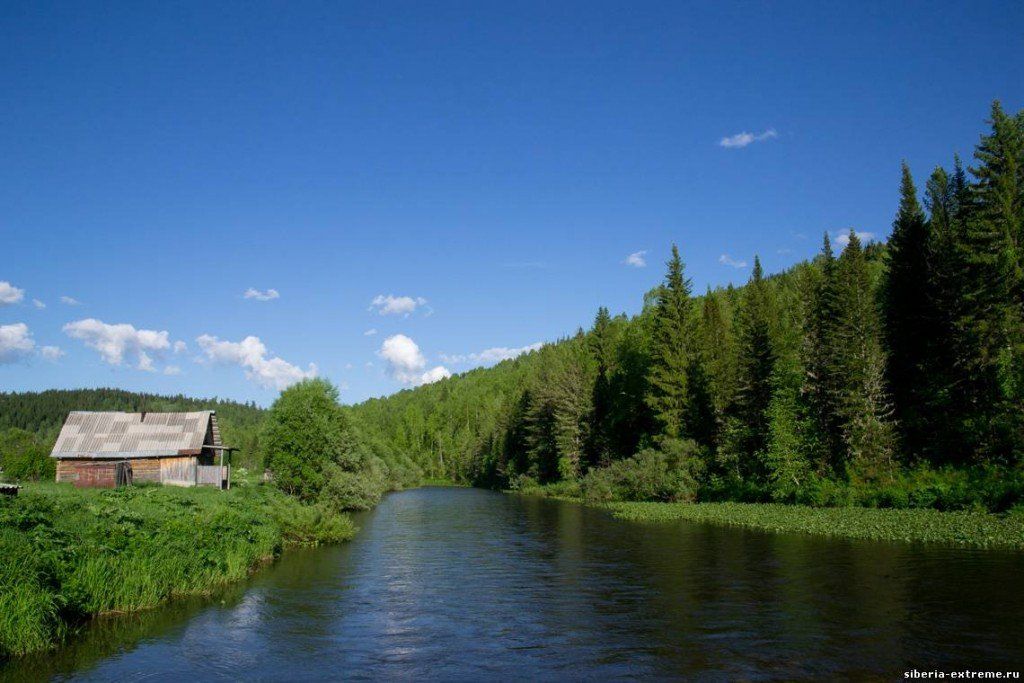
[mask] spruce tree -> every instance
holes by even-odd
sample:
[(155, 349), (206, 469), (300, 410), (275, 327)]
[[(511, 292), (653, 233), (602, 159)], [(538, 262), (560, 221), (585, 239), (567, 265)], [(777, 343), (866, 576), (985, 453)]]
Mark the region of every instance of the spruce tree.
[(700, 353), (708, 379), (708, 388), (714, 413), (715, 425), (714, 443), (718, 442), (722, 432), (726, 411), (732, 403), (736, 391), (737, 377), (737, 363), (736, 342), (719, 294), (711, 291), (710, 287), (703, 298), (700, 331)]
[(862, 478), (877, 479), (891, 476), (893, 463), (893, 432), (891, 419), (892, 411), (884, 380), (885, 356), (882, 345), (882, 322), (869, 268), (858, 235), (851, 229), (848, 243), (838, 261), (836, 271), (836, 302), (837, 322), (835, 330), (840, 392), (839, 412), (842, 423), (847, 471)]
[(769, 436), (769, 421), (768, 410), (772, 395), (772, 379), (776, 358), (772, 345), (770, 330), (772, 315), (771, 304), (760, 261), (755, 255), (752, 275), (746, 287), (739, 320), (739, 384), (731, 414), (736, 420), (734, 441), (739, 459), (738, 467), (741, 476), (746, 478), (763, 474), (759, 461), (767, 447)]
[(934, 170), (926, 184), (925, 203), (928, 213), (930, 239), (929, 250), (928, 309), (933, 317), (923, 335), (927, 350), (921, 365), (923, 389), (920, 396), (920, 440), (922, 454), (935, 465), (959, 461), (972, 447), (963, 428), (966, 402), (962, 390), (964, 371), (971, 363), (968, 358), (972, 350), (962, 344), (958, 332), (958, 322), (963, 315), (965, 279), (968, 273), (965, 261), (966, 179), (960, 159), (956, 156), (952, 176), (939, 166)]
[(683, 264), (676, 245), (672, 245), (672, 258), (667, 263), (668, 270), (664, 284), (658, 289), (653, 321), (653, 335), (651, 347), (651, 361), (648, 377), (649, 389), (646, 400), (660, 428), (660, 436), (666, 438), (678, 438), (684, 435), (686, 414), (689, 399), (688, 372), (691, 360), (691, 328), (689, 319), (690, 301), (690, 281), (685, 277)]
[(957, 282), (960, 293), (960, 304), (955, 329), (958, 366), (957, 387), (959, 408), (953, 417), (965, 446), (958, 459), (1005, 459), (1022, 450), (1024, 423), (1024, 311), (1022, 302), (1021, 228), (1024, 223), (1024, 135), (1020, 117), (1009, 117), (996, 101), (992, 106), (991, 131), (982, 138), (974, 153), (978, 165), (970, 169), (976, 180), (962, 196), (958, 210), (963, 223), (962, 237), (958, 246), (963, 264)]
[(596, 365), (596, 374), (592, 396), (592, 410), (589, 442), (587, 446), (587, 465), (591, 467), (607, 463), (610, 459), (610, 445), (608, 435), (609, 423), (612, 401), (610, 378), (614, 369), (614, 357), (616, 349), (615, 331), (611, 317), (607, 308), (599, 307), (594, 324), (588, 339), (588, 346)]
[(932, 283), (929, 254), (931, 245), (929, 224), (919, 203), (909, 167), (903, 163), (899, 207), (888, 244), (888, 267), (883, 287), (885, 334), (888, 350), (887, 375), (893, 398), (896, 418), (901, 426), (904, 450), (917, 455), (923, 449), (930, 427), (923, 413), (928, 377), (930, 344), (937, 315), (931, 310), (932, 298), (930, 294)]
[(823, 239), (822, 251), (816, 262), (819, 267), (818, 276), (808, 283), (807, 290), (809, 318), (805, 326), (802, 353), (806, 373), (803, 389), (813, 424), (813, 443), (807, 443), (807, 449), (815, 453), (815, 466), (821, 472), (843, 473), (846, 462), (841, 413), (841, 384), (840, 351), (837, 334), (840, 312), (837, 297), (837, 265), (827, 232)]

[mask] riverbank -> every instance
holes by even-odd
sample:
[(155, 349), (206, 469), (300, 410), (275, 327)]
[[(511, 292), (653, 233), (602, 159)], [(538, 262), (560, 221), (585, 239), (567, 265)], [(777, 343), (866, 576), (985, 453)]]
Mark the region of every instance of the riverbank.
[(659, 522), (678, 520), (751, 528), (773, 532), (801, 533), (856, 539), (950, 544), (963, 547), (1024, 549), (1024, 513), (999, 514), (957, 511), (881, 509), (873, 508), (814, 508), (793, 505), (734, 503), (687, 503), (625, 502), (604, 505), (618, 518), (636, 521)]
[(143, 486), (114, 490), (76, 489), (66, 485), (29, 483), (18, 497), (0, 497), (0, 659), (57, 646), (72, 629), (99, 614), (134, 611), (156, 607), (175, 597), (202, 594), (245, 577), (289, 546), (340, 542), (350, 539), (356, 530), (348, 516), (317, 506), (305, 505), (271, 487), (259, 485), (242, 486), (229, 491)]
[[(609, 510), (618, 519), (656, 523), (680, 520), (720, 525), (743, 527), (778, 533), (798, 533), (855, 539), (943, 544), (973, 548), (998, 548), (1024, 550), (1024, 512), (1018, 509), (1007, 513), (854, 507), (815, 507), (762, 503), (711, 502), (689, 503), (650, 502), (612, 502), (593, 505)], [(518, 492), (522, 495), (536, 495), (586, 504), (584, 500), (561, 485), (537, 486)]]

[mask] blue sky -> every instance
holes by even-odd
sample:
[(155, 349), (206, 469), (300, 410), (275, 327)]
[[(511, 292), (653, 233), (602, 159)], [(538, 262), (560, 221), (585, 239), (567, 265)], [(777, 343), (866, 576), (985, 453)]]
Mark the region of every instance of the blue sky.
[(745, 281), (755, 252), (772, 272), (814, 254), (823, 232), (854, 228), (883, 238), (894, 215), (900, 160), (906, 157), (919, 180), (958, 151), (968, 157), (994, 97), (1014, 112), (1023, 106), (1024, 3), (365, 3), (2, 3), (0, 14), (0, 391), (101, 386), (271, 402), (282, 385), (313, 371), (340, 384), (345, 402), (382, 395), (587, 327), (599, 305), (634, 314), (644, 292), (659, 280), (670, 243), (678, 242), (696, 288)]

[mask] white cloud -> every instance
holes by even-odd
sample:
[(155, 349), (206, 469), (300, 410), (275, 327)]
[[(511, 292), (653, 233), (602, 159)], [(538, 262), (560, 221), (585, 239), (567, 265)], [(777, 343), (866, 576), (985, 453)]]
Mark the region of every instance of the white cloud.
[(35, 343), (26, 323), (15, 323), (8, 325), (0, 325), (0, 364), (11, 364), (26, 358), (34, 351)]
[(454, 364), (491, 365), (506, 360), (515, 358), (522, 354), (537, 350), (543, 346), (542, 341), (516, 348), (502, 347), (492, 347), (476, 353), (449, 355), (442, 354), (441, 358), (445, 363)]
[(60, 297), (61, 303), (71, 306), (78, 306), (81, 302), (74, 298), (66, 295)]
[[(836, 243), (845, 248), (849, 243), (850, 239), (849, 231), (844, 231), (836, 236)], [(855, 231), (858, 238), (862, 243), (866, 243), (874, 239), (875, 233), (867, 231)]]
[(60, 347), (51, 345), (40, 347), (39, 354), (45, 359), (49, 361), (55, 361), (65, 355), (65, 353)]
[(305, 371), (298, 367), (289, 363), (278, 357), (268, 357), (268, 350), (258, 337), (248, 336), (240, 342), (221, 341), (215, 336), (203, 334), (195, 340), (209, 361), (220, 364), (236, 364), (245, 369), (247, 378), (263, 387), (282, 390), (304, 379), (315, 377), (318, 371), (316, 365), (311, 363)]
[(417, 308), (427, 304), (427, 300), (423, 297), (397, 296), (389, 295), (379, 295), (373, 299), (368, 310), (376, 310), (379, 315), (402, 315), (407, 316), (414, 312)]
[(378, 352), (379, 356), (387, 362), (390, 371), (394, 379), (405, 384), (416, 385), (431, 383), (451, 376), (450, 370), (442, 366), (438, 366), (426, 371), (427, 361), (417, 344), (410, 338), (402, 334), (396, 334), (386, 339)]
[(33, 305), (38, 309), (44, 309), (46, 308), (46, 304), (42, 301), (38, 299), (33, 299)]
[(96, 319), (90, 318), (68, 323), (63, 327), (63, 331), (70, 337), (81, 341), (98, 352), (104, 362), (118, 367), (124, 363), (126, 356), (132, 359), (139, 370), (154, 371), (152, 353), (159, 354), (171, 347), (167, 331), (137, 329), (129, 323), (108, 324)]
[(178, 366), (168, 365), (163, 369), (163, 374), (168, 376), (177, 375), (181, 374), (181, 368)]
[(739, 269), (746, 268), (748, 263), (744, 260), (735, 259), (726, 254), (721, 254), (718, 260), (720, 264)]
[(277, 290), (272, 288), (262, 291), (250, 287), (245, 291), (243, 295), (245, 299), (253, 299), (264, 302), (274, 300), (280, 298), (280, 294)]
[(743, 148), (755, 142), (759, 142), (779, 137), (776, 129), (770, 128), (759, 134), (743, 132), (730, 136), (724, 137), (720, 140), (719, 145), (725, 148)]
[(24, 296), (24, 290), (16, 287), (6, 281), (0, 281), (0, 306), (11, 305), (16, 304), (21, 302)]
[(367, 330), (362, 334), (365, 336), (372, 336), (377, 334), (378, 330), (376, 328), (372, 328)]
[(644, 256), (647, 252), (646, 249), (629, 254), (623, 262), (623, 263), (629, 266), (640, 268), (646, 267), (647, 264)]
[(429, 384), (451, 377), (451, 372), (446, 368), (442, 366), (437, 366), (423, 373), (418, 384)]
[(179, 340), (174, 342), (173, 346), (173, 350), (175, 354), (183, 353), (183, 352), (187, 351), (187, 344), (183, 341)]

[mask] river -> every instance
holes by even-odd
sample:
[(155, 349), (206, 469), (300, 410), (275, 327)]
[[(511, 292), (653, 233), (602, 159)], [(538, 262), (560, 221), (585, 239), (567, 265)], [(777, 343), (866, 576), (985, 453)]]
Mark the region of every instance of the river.
[(3, 679), (69, 678), (85, 680), (203, 680), (440, 679), (444, 680), (688, 678), (709, 679), (902, 679), (906, 670), (1020, 670), (1024, 661), (1024, 553), (825, 539), (793, 534), (774, 534), (682, 522), (652, 525), (614, 520), (607, 513), (571, 503), (458, 488), (423, 488), (389, 495), (375, 511), (359, 516), (360, 532), (353, 542), (337, 547), (292, 552), (245, 583), (209, 599), (181, 601), (150, 613), (99, 620), (59, 652), (15, 661), (0, 673)]

